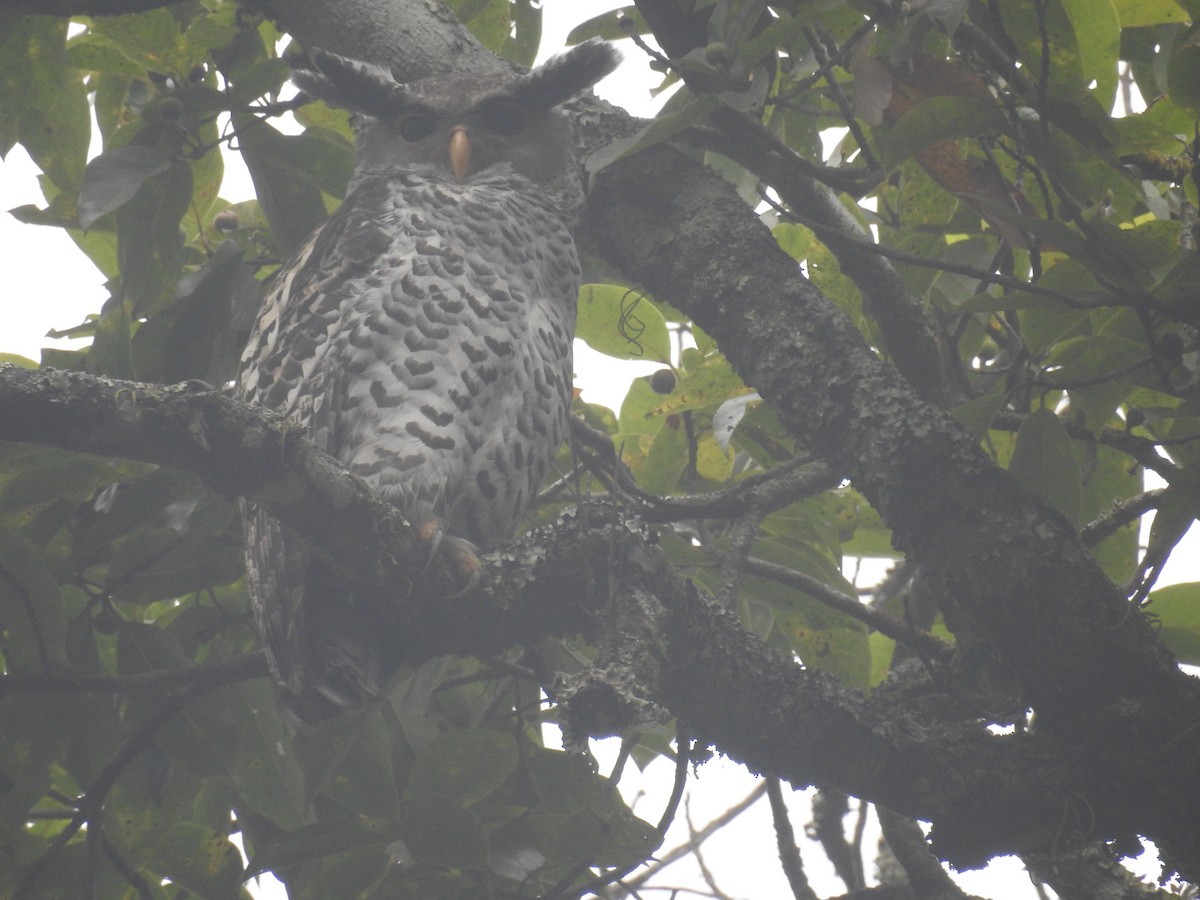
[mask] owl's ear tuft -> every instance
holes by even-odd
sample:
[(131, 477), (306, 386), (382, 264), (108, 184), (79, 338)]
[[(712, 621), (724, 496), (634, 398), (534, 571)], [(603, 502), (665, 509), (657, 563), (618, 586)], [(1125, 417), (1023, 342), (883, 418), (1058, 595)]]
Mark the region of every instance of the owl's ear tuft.
[(407, 105), (407, 95), (388, 70), (366, 62), (351, 59), (314, 48), (308, 51), (309, 66), (302, 60), (294, 62), (291, 80), (300, 90), (331, 105), (378, 118), (388, 116)]
[(612, 44), (596, 37), (546, 61), (543, 65), (516, 79), (510, 89), (517, 99), (535, 108), (550, 109), (580, 94), (611, 73), (620, 62), (621, 55)]

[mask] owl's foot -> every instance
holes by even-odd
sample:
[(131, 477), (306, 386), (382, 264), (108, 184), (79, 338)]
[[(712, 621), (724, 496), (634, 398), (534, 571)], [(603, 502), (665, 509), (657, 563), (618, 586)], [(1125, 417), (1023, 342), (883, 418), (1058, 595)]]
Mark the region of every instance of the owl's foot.
[(416, 531), (419, 539), (430, 545), (428, 557), (421, 574), (425, 575), (439, 553), (445, 553), (456, 571), (463, 577), (466, 583), (461, 589), (450, 595), (445, 599), (456, 599), (472, 592), (478, 585), (482, 565), (478, 557), (478, 549), (471, 541), (448, 534), (438, 519), (432, 518), (416, 525)]

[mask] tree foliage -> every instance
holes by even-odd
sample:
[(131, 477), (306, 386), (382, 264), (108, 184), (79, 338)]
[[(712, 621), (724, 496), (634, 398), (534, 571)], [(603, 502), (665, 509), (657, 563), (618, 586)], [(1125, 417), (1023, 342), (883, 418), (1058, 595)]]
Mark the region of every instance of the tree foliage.
[[(1113, 863), (1152, 838), (1178, 891), (1200, 882), (1199, 690), (1176, 663), (1200, 664), (1200, 584), (1154, 585), (1200, 507), (1200, 312), (1196, 214), (1200, 53), (1194, 39), (1198, 0), (644, 1), (579, 24), (570, 41), (601, 34), (649, 56), (671, 97), (653, 122), (583, 103), (579, 111), (593, 185), (578, 336), (605, 355), (660, 363), (614, 410), (578, 402), (575, 438), (527, 536), (487, 560), (479, 597), (450, 601), (388, 512), (278, 420), (220, 398), (271, 272), (341, 198), (354, 158), (346, 115), (284, 94), (288, 39), (392, 64), (407, 78), (448, 66), (529, 65), (540, 46), (540, 9), (528, 0), (465, 0), (391, 4), (408, 28), (387, 32), (379, 4), (208, 0), (169, 4), (55, 3), (52, 17), (0, 2), (0, 154), (20, 143), (41, 169), (45, 205), (12, 210), (23, 223), (64, 229), (109, 281), (104, 307), (64, 334), (91, 341), (0, 372), (0, 694), (0, 896), (241, 896), (247, 876), (272, 870), (296, 897), (579, 897), (622, 879), (656, 850), (675, 807), (653, 824), (636, 817), (585, 753), (588, 736), (621, 735), (622, 760), (674, 759), (680, 784), (708, 746), (771, 777), (820, 788), (813, 829), (852, 893), (865, 887), (839, 829), (847, 794), (878, 805), (899, 896), (957, 896), (911, 820), (932, 822), (931, 853), (961, 868), (1014, 852), (1062, 897), (1156, 894)], [(297, 731), (280, 719), (247, 613), (236, 496), (250, 496), (306, 533), (344, 573), (407, 611), (417, 648), (380, 705)], [(232, 204), (220, 195), (227, 152), (242, 154), (257, 198)], [(856, 557), (894, 561), (865, 599), (844, 573)], [(815, 896), (790, 850), (783, 863), (796, 897)], [(791, 833), (777, 780), (768, 786), (784, 849)], [(561, 725), (568, 752), (543, 745), (546, 722)], [(380, 17), (365, 48), (356, 16)], [(103, 151), (88, 162), (92, 109)], [(451, 61), (428, 34), (460, 47)]]

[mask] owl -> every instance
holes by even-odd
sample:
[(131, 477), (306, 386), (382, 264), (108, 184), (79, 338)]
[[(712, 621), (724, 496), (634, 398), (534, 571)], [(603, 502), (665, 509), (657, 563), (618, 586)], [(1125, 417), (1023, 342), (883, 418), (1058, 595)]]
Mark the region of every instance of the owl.
[[(342, 206), (312, 234), (274, 277), (242, 358), (236, 389), (240, 398), (280, 412), (426, 532), (488, 548), (511, 537), (566, 436), (572, 377), (571, 351), (580, 269), (571, 229), (585, 199), (569, 119), (555, 108), (609, 74), (619, 59), (610, 44), (591, 40), (520, 76), (456, 75), (400, 85), (385, 69), (325, 52), (312, 51), (313, 69), (297, 69), (292, 78), (305, 93), (355, 113), (359, 157)], [(243, 506), (250, 601), (273, 675), (283, 688), (283, 707), (299, 720), (315, 721), (379, 695), (386, 676), (403, 660), (397, 637), (312, 555), (304, 540), (251, 503)]]

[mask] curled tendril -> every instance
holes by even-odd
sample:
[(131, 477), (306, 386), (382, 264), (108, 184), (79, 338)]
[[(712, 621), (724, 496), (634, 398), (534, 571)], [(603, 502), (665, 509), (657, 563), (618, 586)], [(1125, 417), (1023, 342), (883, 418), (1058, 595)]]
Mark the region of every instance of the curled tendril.
[(643, 300), (644, 295), (629, 289), (622, 297), (620, 308), (620, 317), (618, 323), (618, 331), (625, 340), (636, 348), (636, 356), (641, 357), (644, 353), (644, 349), (640, 343), (640, 339), (646, 328), (645, 323), (634, 312), (639, 303)]

